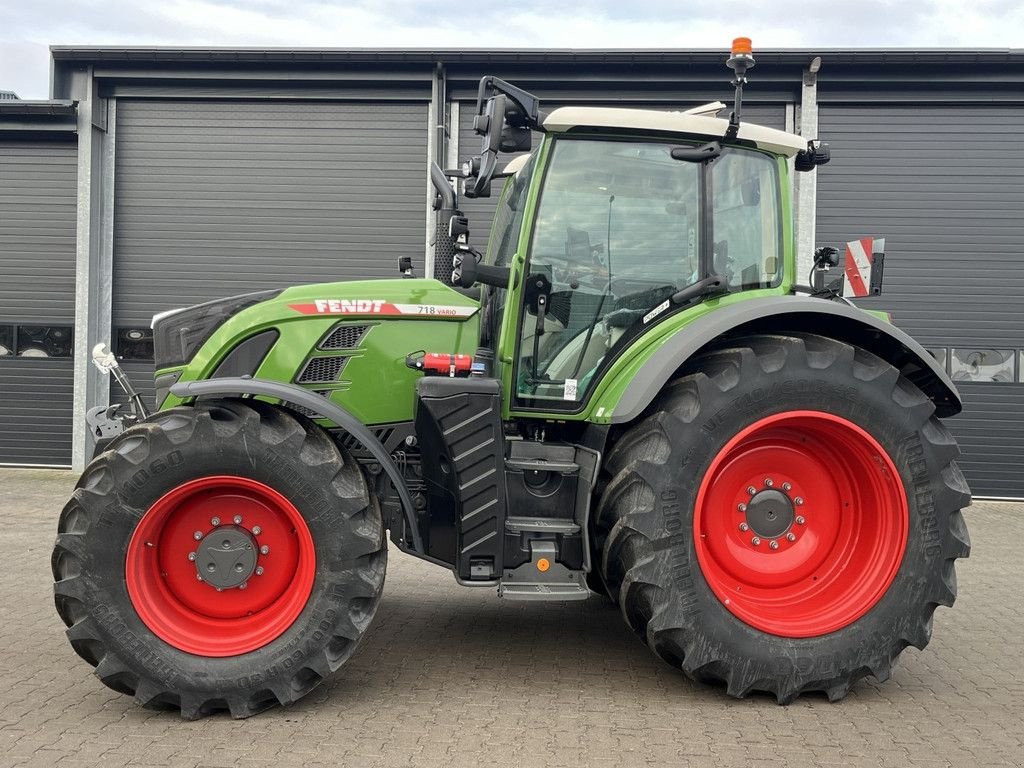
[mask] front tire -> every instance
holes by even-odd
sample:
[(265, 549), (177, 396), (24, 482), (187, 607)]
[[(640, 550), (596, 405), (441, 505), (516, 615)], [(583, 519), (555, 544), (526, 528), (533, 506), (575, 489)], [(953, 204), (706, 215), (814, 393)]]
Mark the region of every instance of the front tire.
[(908, 644), (922, 649), (929, 641), (934, 607), (953, 604), (956, 593), (954, 560), (969, 555), (969, 540), (960, 509), (970, 503), (969, 493), (956, 463), (957, 445), (934, 415), (934, 405), (893, 367), (862, 349), (814, 335), (751, 337), (702, 356), (662, 393), (645, 418), (618, 438), (607, 459), (608, 486), (596, 513), (596, 536), (603, 544), (601, 575), (629, 624), (657, 654), (695, 680), (723, 683), (732, 697), (765, 690), (785, 704), (804, 691), (824, 691), (832, 701), (843, 697), (855, 681), (870, 674), (885, 681), (898, 655)]
[(56, 605), (74, 650), (94, 667), (101, 681), (146, 706), (177, 709), (189, 720), (220, 710), (244, 718), (275, 704), (289, 704), (304, 696), (350, 656), (375, 613), (383, 585), (387, 553), (379, 507), (371, 501), (361, 469), (315, 423), (259, 401), (223, 400), (167, 410), (128, 430), (90, 464), (62, 513), (52, 559)]

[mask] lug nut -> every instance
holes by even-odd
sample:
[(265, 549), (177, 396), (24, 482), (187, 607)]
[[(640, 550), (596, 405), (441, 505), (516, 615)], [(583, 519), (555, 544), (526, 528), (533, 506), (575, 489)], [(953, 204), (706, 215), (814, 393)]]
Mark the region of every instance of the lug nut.
[(264, 572), (264, 568), (261, 566), (257, 566), (254, 572), (256, 576), (262, 576)]
[(745, 532), (749, 530), (749, 525), (745, 522), (741, 522), (739, 525), (739, 530), (743, 532)]
[(195, 561), (197, 556), (195, 552), (189, 552), (188, 555), (188, 559), (191, 563)]
[(784, 491), (789, 491), (792, 489), (792, 485), (790, 483), (786, 482), (784, 482), (782, 487)]
[(243, 519), (241, 515), (235, 515), (233, 519), (233, 523), (236, 525), (241, 525)]
[(738, 511), (742, 513), (742, 512), (746, 512), (747, 508), (747, 505), (743, 503), (739, 503), (737, 507)]
[(243, 582), (237, 587), (241, 590), (243, 590), (247, 588), (247, 583), (245, 582)]
[(252, 528), (252, 534), (257, 536), (261, 534), (263, 532), (262, 531), (261, 527), (257, 525)]
[(800, 525), (804, 525), (805, 523), (805, 518), (802, 516), (796, 516), (795, 520), (796, 524)]
[(197, 530), (193, 534), (193, 538), (197, 541), (201, 540), (203, 536), (202, 532)]
[(779, 545), (778, 541), (774, 539), (770, 541), (769, 545), (772, 550), (777, 550), (779, 546)]
[(752, 486), (748, 486), (746, 490), (748, 494), (752, 496), (756, 494), (756, 489)]
[(752, 546), (759, 546), (761, 542), (760, 538), (756, 536), (754, 536), (751, 541)]
[(196, 579), (201, 582), (203, 581), (203, 579), (201, 575), (197, 573), (196, 575)]
[(803, 505), (804, 501), (802, 497), (796, 497), (794, 500), (794, 504), (798, 506)]
[(211, 524), (215, 527), (219, 526), (221, 523), (221, 521), (219, 517), (215, 517), (211, 518)]
[(262, 545), (260, 548), (260, 553), (264, 555), (268, 555), (270, 553), (270, 549), (268, 545)]
[(222, 592), (224, 590), (220, 587), (216, 587), (216, 591), (218, 592)]
[(788, 532), (786, 535), (786, 539), (790, 542), (794, 542), (796, 540), (796, 536), (793, 532)]
[(773, 487), (774, 483), (772, 479), (767, 477), (764, 481), (764, 485), (769, 488)]

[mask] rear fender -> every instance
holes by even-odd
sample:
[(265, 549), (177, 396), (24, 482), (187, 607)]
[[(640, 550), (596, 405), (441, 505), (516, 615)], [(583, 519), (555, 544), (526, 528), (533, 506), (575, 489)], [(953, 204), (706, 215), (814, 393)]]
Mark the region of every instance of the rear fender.
[(962, 403), (955, 386), (944, 369), (921, 345), (902, 330), (860, 309), (841, 303), (807, 297), (769, 297), (739, 302), (725, 306), (694, 321), (663, 342), (637, 373), (615, 406), (611, 419), (612, 424), (631, 422), (641, 414), (686, 362), (707, 348), (718, 345), (729, 339), (747, 335), (802, 332), (813, 333), (864, 348), (890, 363), (925, 393), (934, 402), (938, 417), (952, 416), (962, 411)]

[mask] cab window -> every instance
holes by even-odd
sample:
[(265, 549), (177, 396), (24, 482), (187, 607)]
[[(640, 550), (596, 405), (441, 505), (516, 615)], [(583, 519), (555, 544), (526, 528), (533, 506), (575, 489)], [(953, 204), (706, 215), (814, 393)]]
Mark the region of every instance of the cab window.
[(711, 195), (713, 211), (713, 248), (714, 272), (726, 278), (730, 291), (777, 285), (781, 267), (781, 238), (777, 188), (777, 167), (774, 159), (759, 152), (740, 149), (727, 149), (711, 165)]
[[(644, 326), (673, 293), (700, 278), (700, 206), (702, 165), (672, 159), (671, 150), (677, 143), (587, 139), (557, 139), (544, 182), (529, 255), (528, 274), (534, 277), (524, 287), (525, 303), (520, 322), (516, 391), (519, 398), (547, 408), (576, 409), (591, 385), (597, 370), (622, 336)], [(537, 301), (536, 282), (551, 284), (546, 300)]]

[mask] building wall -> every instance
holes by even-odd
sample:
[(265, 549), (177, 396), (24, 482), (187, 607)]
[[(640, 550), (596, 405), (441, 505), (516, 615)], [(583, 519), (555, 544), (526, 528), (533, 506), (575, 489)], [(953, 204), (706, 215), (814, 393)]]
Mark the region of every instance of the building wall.
[[(150, 314), (173, 306), (285, 283), (393, 275), (398, 256), (412, 255), (418, 271), (429, 268), (427, 160), (470, 155), (476, 142), (471, 125), (479, 76), (493, 73), (540, 95), (546, 107), (574, 102), (676, 109), (731, 96), (721, 55), (702, 52), (191, 52), (55, 48), (54, 97), (80, 99), (90, 136), (88, 155), (79, 157), (78, 195), (92, 203), (79, 211), (79, 271), (84, 253), (99, 270), (98, 288), (79, 300), (78, 315), (87, 343), (111, 338), (134, 381), (151, 388), (145, 333)], [(1017, 184), (1024, 162), (1016, 149), (1024, 105), (1024, 57), (1011, 53), (917, 53), (827, 52), (819, 78), (820, 119), (818, 135), (832, 144), (834, 162), (819, 172), (818, 242), (837, 244), (865, 234), (886, 235), (889, 255), (885, 295), (874, 303), (894, 311), (898, 323), (946, 358), (951, 371), (963, 377), (967, 412), (950, 423), (965, 448), (964, 468), (978, 493), (1024, 496), (1024, 481), (1013, 476), (1021, 457), (1021, 362), (1019, 229)], [(747, 94), (746, 118), (780, 127), (799, 123), (803, 81), (813, 52), (760, 53)], [(484, 243), (493, 201), (466, 202), (476, 245)], [(87, 404), (105, 393), (76, 400), (75, 429)], [(993, 284), (1003, 292), (999, 301), (991, 300)], [(56, 442), (72, 428), (66, 419)], [(76, 378), (88, 364), (76, 360)]]

